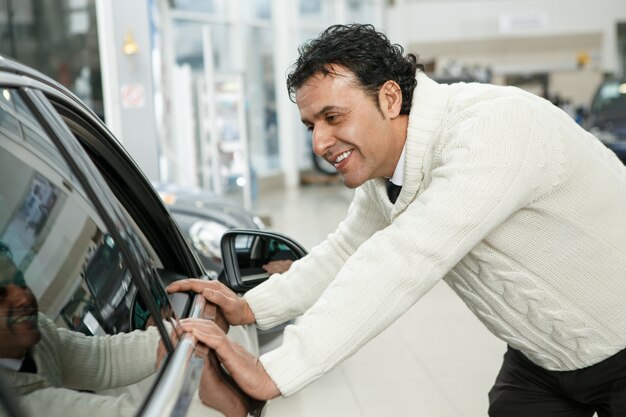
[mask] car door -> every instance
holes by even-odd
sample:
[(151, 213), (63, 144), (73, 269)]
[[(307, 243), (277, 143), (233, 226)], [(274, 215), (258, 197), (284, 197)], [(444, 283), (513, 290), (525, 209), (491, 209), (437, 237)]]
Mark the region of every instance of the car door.
[[(64, 91), (28, 77), (2, 73), (0, 79), (0, 239), (4, 246), (12, 277), (20, 276), (23, 280), (10, 283), (11, 287), (29, 291), (35, 301), (29, 307), (30, 313), (17, 321), (33, 327), (34, 304), (50, 329), (63, 328), (82, 335), (82, 340), (109, 340), (111, 335), (155, 334), (162, 339), (164, 358), (156, 372), (121, 380), (132, 383), (115, 387), (116, 378), (104, 355), (92, 354), (89, 360), (73, 364), (79, 376), (73, 376), (71, 391), (57, 391), (51, 403), (42, 403), (48, 415), (82, 415), (89, 413), (75, 397), (82, 395), (98, 395), (117, 405), (122, 399), (135, 407), (131, 412), (140, 415), (185, 415), (192, 400), (204, 361), (191, 337), (170, 339), (170, 328), (175, 325), (173, 309), (181, 316), (199, 316), (203, 310), (203, 300), (183, 294), (174, 307), (163, 290), (163, 282), (188, 276), (200, 276), (204, 272), (160, 201), (141, 173), (97, 119)], [(19, 395), (30, 396), (25, 402), (27, 412), (38, 409), (32, 407), (35, 398), (46, 390), (62, 389), (66, 375), (48, 375), (53, 381), (38, 381), (40, 389), (22, 385), (15, 386)], [(149, 356), (155, 346), (147, 344), (145, 336), (137, 345), (122, 345), (121, 352), (127, 356)], [(99, 368), (110, 380), (90, 382), (83, 387), (75, 385), (86, 378), (84, 373)], [(50, 342), (50, 349), (60, 360), (55, 369), (74, 359)], [(33, 349), (41, 367), (46, 365), (35, 343)], [(112, 415), (114, 411), (100, 409), (90, 413)], [(134, 365), (119, 371), (129, 373)], [(151, 322), (157, 329), (147, 329)]]

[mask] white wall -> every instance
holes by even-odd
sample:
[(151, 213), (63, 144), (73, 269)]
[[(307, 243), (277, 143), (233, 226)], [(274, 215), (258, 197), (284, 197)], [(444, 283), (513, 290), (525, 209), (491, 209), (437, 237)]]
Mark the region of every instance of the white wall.
[[(154, 65), (158, 65), (153, 59), (152, 29), (149, 14), (151, 1), (101, 0), (96, 1), (97, 8), (100, 54), (103, 78), (103, 92), (106, 124), (117, 137), (145, 174), (151, 180), (160, 180), (158, 163), (159, 141), (155, 108), (156, 102), (155, 98)], [(128, 55), (123, 52), (126, 35), (132, 35), (139, 49), (137, 53)]]
[[(506, 37), (551, 36), (591, 33), (602, 33), (601, 64), (602, 70), (606, 72), (614, 72), (618, 69), (616, 35), (616, 22), (626, 21), (626, 0), (494, 0), (488, 1), (464, 0), (396, 0), (394, 5), (389, 8), (387, 18), (387, 33), (393, 41), (405, 45), (424, 43), (478, 40)], [(501, 22), (508, 17), (513, 17), (518, 24), (509, 30), (501, 28)], [(529, 25), (524, 29), (522, 23), (523, 18), (528, 18)]]

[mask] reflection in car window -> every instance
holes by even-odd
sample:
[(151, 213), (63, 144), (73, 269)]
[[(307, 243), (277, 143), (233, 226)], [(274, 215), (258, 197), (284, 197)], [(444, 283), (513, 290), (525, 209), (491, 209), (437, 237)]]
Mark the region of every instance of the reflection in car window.
[[(98, 215), (52, 143), (23, 104), (19, 94), (4, 89), (3, 97), (11, 97), (7, 102), (15, 103), (10, 112), (0, 108), (1, 120), (13, 120), (0, 130), (3, 148), (0, 157), (1, 176), (0, 185), (0, 240), (11, 248), (14, 262), (24, 274), (43, 312), (69, 328), (91, 334), (115, 333), (129, 330), (129, 313), (134, 289), (129, 290), (130, 280), (121, 257)], [(125, 290), (121, 298), (118, 290)], [(68, 302), (77, 308), (68, 308)], [(8, 125), (14, 130), (7, 131)]]
[[(53, 143), (24, 103), (18, 91), (0, 88), (0, 340), (0, 368), (18, 371), (19, 365), (12, 369), (7, 354), (19, 347), (27, 346), (29, 352), (35, 348), (42, 333), (61, 327), (90, 336), (128, 332), (134, 327), (143, 327), (149, 317), (140, 304), (135, 302), (137, 291), (118, 246), (104, 225), (93, 204), (85, 194)], [(140, 344), (146, 342), (148, 352), (156, 352), (157, 331), (141, 332), (146, 335), (137, 346), (137, 353), (141, 356)], [(60, 375), (57, 380), (28, 382), (31, 390), (61, 383)], [(88, 366), (100, 366), (98, 359), (106, 360), (101, 354), (93, 356)], [(144, 374), (153, 372), (155, 365), (153, 357), (152, 362), (143, 367)], [(17, 364), (27, 364), (27, 356), (18, 358)], [(17, 385), (20, 394), (27, 393), (24, 386)], [(89, 387), (71, 386), (93, 391), (98, 385)], [(51, 341), (64, 340), (66, 336), (55, 336)], [(137, 383), (123, 378), (123, 382)], [(117, 365), (106, 363), (112, 369)], [(135, 358), (139, 362), (147, 358)], [(120, 339), (102, 339), (107, 341)]]
[(46, 137), (39, 124), (34, 118), (19, 95), (13, 90), (5, 88), (1, 89), (0, 100), (0, 132), (7, 138), (15, 141), (19, 144), (28, 148), (32, 152), (40, 155), (44, 157), (41, 161), (52, 161), (51, 168), (62, 170), (63, 175), (72, 178), (71, 171), (54, 146)]

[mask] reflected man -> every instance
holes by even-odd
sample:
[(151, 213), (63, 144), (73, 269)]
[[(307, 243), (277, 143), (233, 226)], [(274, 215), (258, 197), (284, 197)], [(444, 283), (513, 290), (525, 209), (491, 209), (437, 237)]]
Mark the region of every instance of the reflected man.
[(140, 381), (155, 372), (157, 360), (157, 348), (160, 338), (156, 329), (112, 336), (92, 337), (58, 327), (48, 318), (39, 312), (36, 298), (26, 284), (22, 273), (13, 263), (10, 249), (0, 242), (0, 370), (21, 397), (24, 408), (33, 415), (62, 415), (119, 416), (134, 415), (137, 407), (126, 394), (118, 397), (99, 395), (76, 390), (97, 391), (129, 385)]

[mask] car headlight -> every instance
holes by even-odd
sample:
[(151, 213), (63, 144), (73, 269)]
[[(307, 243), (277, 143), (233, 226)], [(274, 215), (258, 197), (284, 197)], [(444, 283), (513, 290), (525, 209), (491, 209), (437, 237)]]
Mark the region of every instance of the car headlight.
[(222, 236), (229, 229), (221, 223), (219, 223), (212, 221), (197, 221), (190, 226), (189, 234), (193, 247), (204, 256), (215, 262), (221, 262), (221, 249), (220, 244)]

